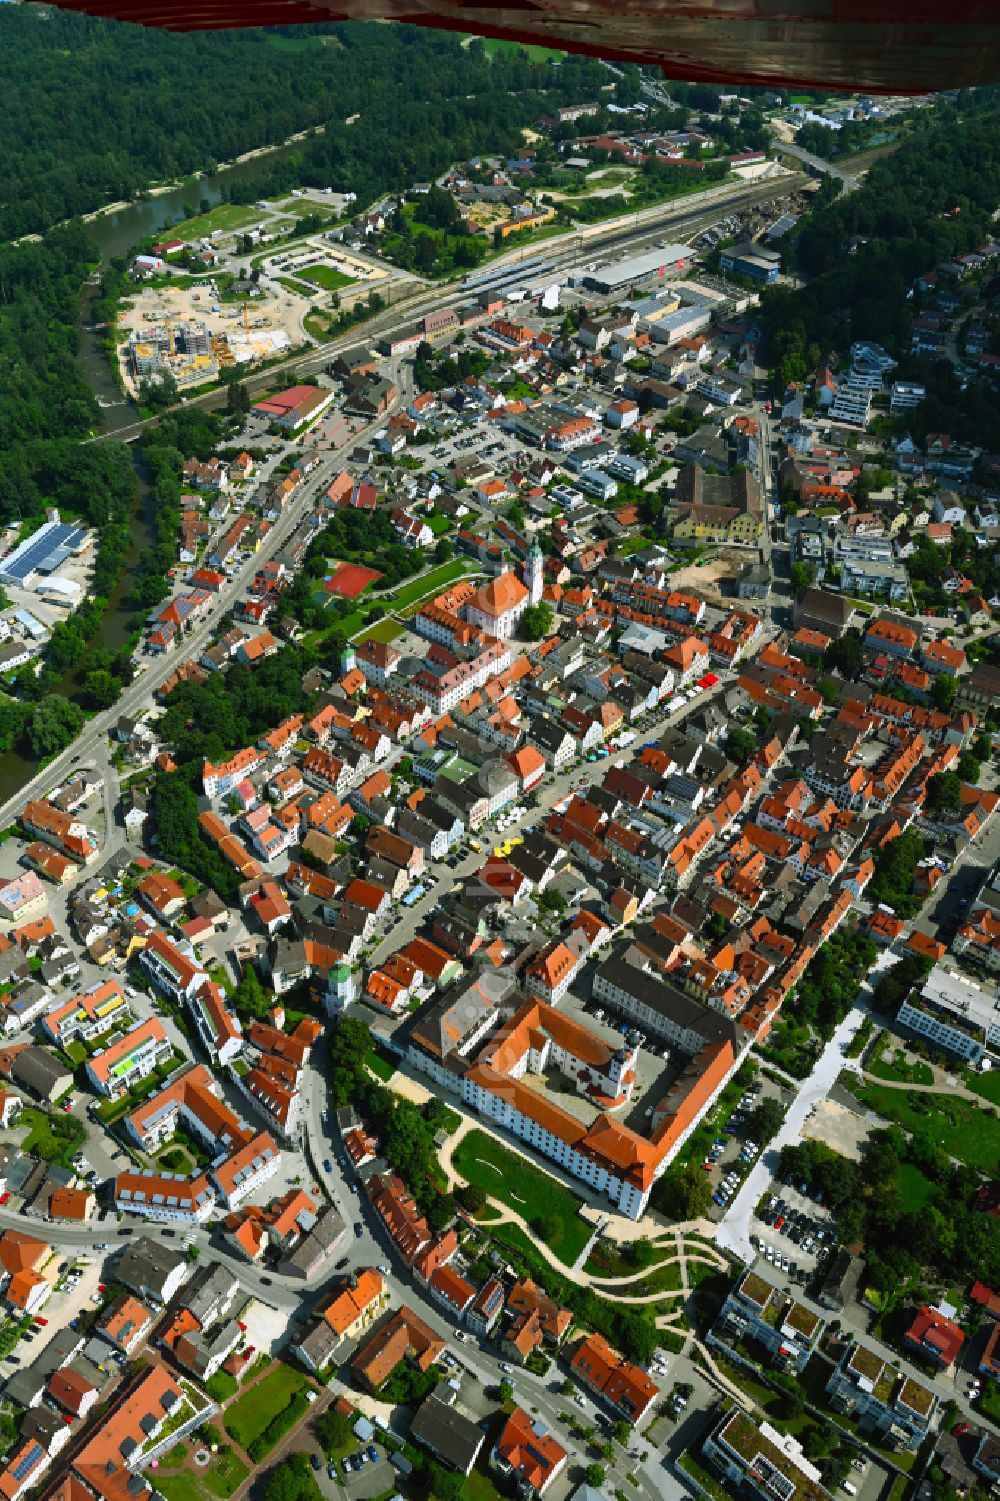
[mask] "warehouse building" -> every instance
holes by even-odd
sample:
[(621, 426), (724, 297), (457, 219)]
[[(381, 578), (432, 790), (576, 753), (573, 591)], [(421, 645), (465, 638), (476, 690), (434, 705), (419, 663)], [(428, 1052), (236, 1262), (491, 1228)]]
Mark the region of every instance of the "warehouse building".
[(52, 574), (66, 561), (81, 554), (90, 543), (89, 528), (72, 523), (63, 523), (56, 511), (42, 526), (0, 561), (0, 582), (29, 589), (40, 577)]
[(643, 254), (627, 258), (584, 274), (582, 278), (584, 286), (598, 293), (611, 294), (652, 279), (662, 279), (670, 272), (682, 269), (693, 253), (689, 247), (682, 244), (668, 244)]

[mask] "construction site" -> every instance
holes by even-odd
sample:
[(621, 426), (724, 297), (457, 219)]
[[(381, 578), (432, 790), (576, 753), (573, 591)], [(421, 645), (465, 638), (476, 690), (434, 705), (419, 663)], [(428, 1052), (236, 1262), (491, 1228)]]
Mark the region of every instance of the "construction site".
[(224, 369), (243, 364), (251, 365), (284, 353), (303, 340), (301, 319), (309, 304), (286, 296), (235, 303), (220, 303), (211, 286), (153, 285), (138, 288), (131, 304), (119, 314), (119, 357), (123, 383), (129, 394), (136, 395), (142, 382), (171, 375), (179, 390), (189, 390), (217, 380)]

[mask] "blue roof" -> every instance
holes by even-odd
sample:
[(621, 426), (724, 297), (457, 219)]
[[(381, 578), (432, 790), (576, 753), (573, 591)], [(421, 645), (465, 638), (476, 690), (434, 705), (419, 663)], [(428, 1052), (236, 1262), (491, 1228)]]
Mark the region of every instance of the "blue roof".
[(46, 523), (35, 533), (21, 544), (0, 563), (0, 572), (10, 580), (21, 582), (33, 572), (51, 573), (78, 548), (86, 533), (86, 529), (75, 524), (51, 521)]

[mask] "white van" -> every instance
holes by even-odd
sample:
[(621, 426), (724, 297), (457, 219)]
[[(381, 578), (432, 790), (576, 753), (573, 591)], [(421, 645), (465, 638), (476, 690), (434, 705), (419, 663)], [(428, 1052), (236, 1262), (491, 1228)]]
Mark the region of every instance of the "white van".
[(857, 1488), (850, 1480), (844, 1480), (842, 1483), (842, 1489), (853, 1497), (858, 1495)]

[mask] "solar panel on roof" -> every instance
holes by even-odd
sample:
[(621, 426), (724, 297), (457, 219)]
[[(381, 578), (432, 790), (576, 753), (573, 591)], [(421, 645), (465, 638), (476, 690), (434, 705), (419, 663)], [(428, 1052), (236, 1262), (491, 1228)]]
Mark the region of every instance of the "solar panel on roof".
[(38, 1462), (44, 1451), (38, 1443), (33, 1443), (12, 1468), (13, 1475), (19, 1482), (24, 1480)]

